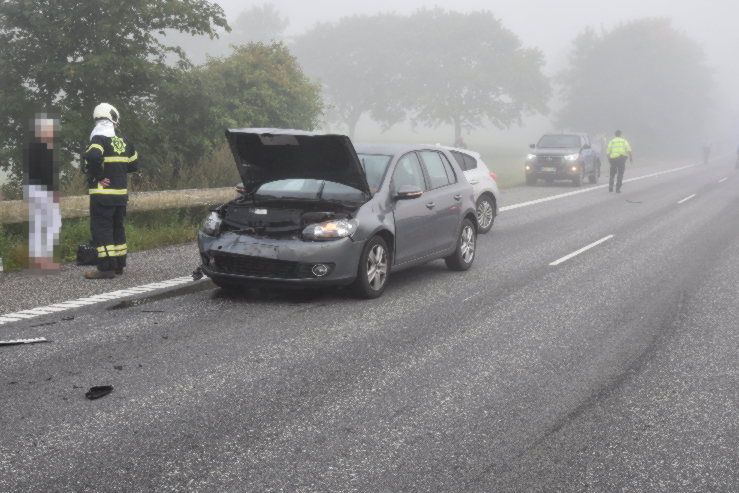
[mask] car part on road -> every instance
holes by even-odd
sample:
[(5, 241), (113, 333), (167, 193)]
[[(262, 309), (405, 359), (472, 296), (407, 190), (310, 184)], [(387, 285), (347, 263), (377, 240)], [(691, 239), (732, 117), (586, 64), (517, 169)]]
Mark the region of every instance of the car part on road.
[(453, 270), (464, 271), (470, 268), (474, 260), (476, 244), (476, 232), (474, 224), (468, 219), (464, 219), (455, 252), (450, 256), (445, 258), (446, 266)]
[(0, 346), (9, 346), (14, 345), (31, 344), (36, 343), (51, 342), (43, 337), (37, 337), (39, 338), (22, 339), (8, 340), (4, 341), (0, 341)]
[(107, 385), (102, 386), (96, 386), (92, 387), (86, 392), (85, 397), (90, 400), (94, 400), (105, 396), (111, 393), (113, 389), (113, 386)]

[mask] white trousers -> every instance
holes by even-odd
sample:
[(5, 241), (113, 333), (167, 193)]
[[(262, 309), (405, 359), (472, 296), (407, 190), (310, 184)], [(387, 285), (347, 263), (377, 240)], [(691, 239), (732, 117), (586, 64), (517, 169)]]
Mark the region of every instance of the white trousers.
[(29, 258), (53, 258), (54, 252), (54, 246), (58, 243), (61, 226), (61, 216), (59, 203), (54, 202), (54, 192), (47, 190), (46, 186), (40, 185), (31, 185), (24, 187), (25, 197), (29, 207)]

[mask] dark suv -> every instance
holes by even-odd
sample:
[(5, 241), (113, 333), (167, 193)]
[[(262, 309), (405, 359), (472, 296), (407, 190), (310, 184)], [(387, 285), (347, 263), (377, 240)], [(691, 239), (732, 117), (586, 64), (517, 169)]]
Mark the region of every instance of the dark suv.
[(538, 179), (544, 179), (548, 184), (556, 180), (571, 180), (576, 187), (580, 185), (586, 176), (591, 184), (597, 183), (600, 173), (601, 164), (599, 154), (592, 149), (590, 137), (583, 133), (572, 133), (570, 134), (547, 134), (541, 137), (537, 144), (529, 146), (534, 150), (528, 154), (525, 166), (526, 181), (527, 185), (534, 185)]

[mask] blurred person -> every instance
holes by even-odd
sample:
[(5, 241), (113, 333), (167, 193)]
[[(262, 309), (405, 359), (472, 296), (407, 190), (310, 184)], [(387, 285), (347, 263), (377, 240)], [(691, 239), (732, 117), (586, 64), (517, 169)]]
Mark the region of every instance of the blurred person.
[(614, 138), (608, 143), (607, 150), (610, 166), (609, 192), (613, 192), (614, 182), (614, 178), (616, 178), (616, 193), (620, 193), (625, 169), (625, 164), (627, 159), (633, 164), (632, 150), (630, 144), (626, 139), (621, 137), (622, 133), (621, 130), (616, 130)]
[(92, 244), (97, 249), (98, 259), (97, 269), (85, 273), (86, 279), (109, 279), (121, 274), (126, 265), (127, 249), (124, 221), (128, 199), (128, 174), (138, 170), (138, 155), (132, 143), (118, 131), (120, 113), (109, 103), (100, 103), (93, 111), (95, 126), (90, 135), (90, 143), (83, 155), (89, 188), (90, 200), (90, 220)]
[(58, 186), (58, 170), (54, 152), (55, 137), (58, 133), (60, 125), (59, 119), (51, 117), (44, 113), (38, 113), (30, 123), (28, 144), (25, 149), (25, 176), (24, 197), (28, 204), (29, 216), (29, 265), (31, 269), (43, 271), (59, 270), (60, 266), (54, 259), (54, 247), (58, 244), (61, 221)]

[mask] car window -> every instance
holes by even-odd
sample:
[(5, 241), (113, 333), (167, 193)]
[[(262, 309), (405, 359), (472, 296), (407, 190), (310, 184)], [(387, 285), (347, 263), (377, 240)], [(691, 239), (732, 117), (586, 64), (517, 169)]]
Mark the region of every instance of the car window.
[(577, 148), (581, 147), (579, 137), (575, 135), (545, 135), (538, 141), (537, 147), (542, 148)]
[(391, 155), (358, 154), (360, 161), (365, 172), (366, 178), (371, 192), (373, 193), (377, 191), (381, 185), (386, 171), (391, 159)]
[(396, 190), (403, 185), (409, 185), (418, 187), (422, 190), (426, 190), (426, 187), (424, 178), (420, 163), (416, 154), (412, 152), (401, 157), (396, 166), (393, 177), (394, 186)]
[(466, 166), (463, 170), (469, 170), (476, 169), (477, 167), (477, 160), (473, 157), (466, 154), (464, 154), (464, 158)]
[(462, 170), (465, 171), (467, 170), (467, 164), (465, 161), (465, 154), (462, 153), (457, 151), (450, 151), (450, 152)]
[(428, 175), (430, 180), (430, 189), (438, 188), (449, 184), (450, 181), (444, 161), (442, 160), (443, 156), (439, 152), (433, 151), (421, 151), (420, 153)]
[(444, 154), (440, 154), (447, 176), (449, 183), (456, 183), (457, 181), (456, 174), (451, 164), (448, 159)]

